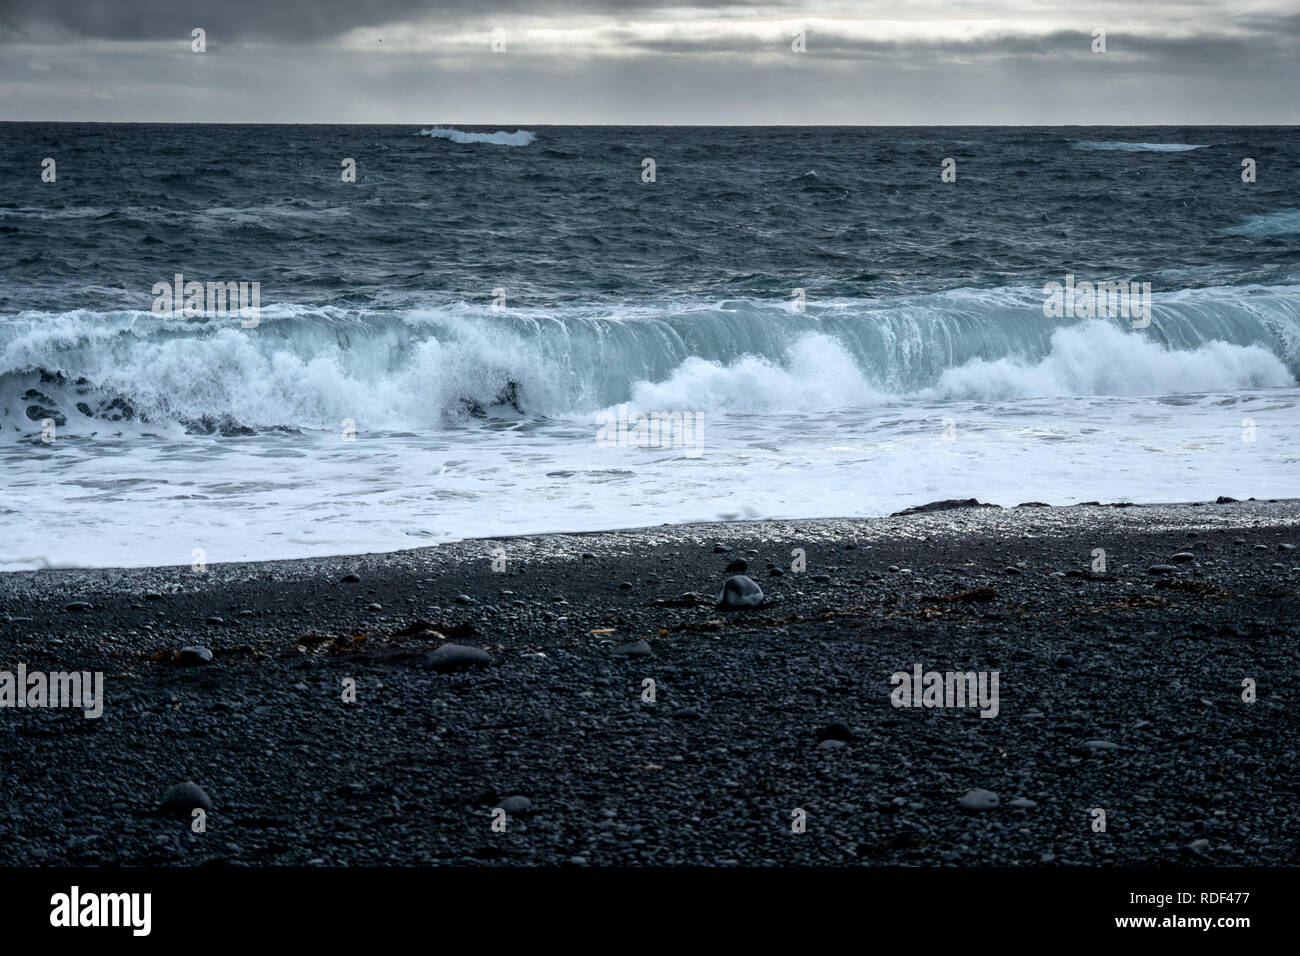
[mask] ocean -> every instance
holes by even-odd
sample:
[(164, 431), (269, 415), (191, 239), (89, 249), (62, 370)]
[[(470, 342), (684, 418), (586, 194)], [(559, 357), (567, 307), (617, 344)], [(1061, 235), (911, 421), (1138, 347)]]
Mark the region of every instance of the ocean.
[[(741, 128), (170, 125), (1, 123), (0, 148), (0, 570), (194, 564), (399, 550), (464, 538), (734, 519), (878, 516), (937, 498), (972, 497), (998, 504), (1300, 497), (1300, 138), (1296, 127)], [(228, 283), (247, 294), (240, 313), (211, 292)]]

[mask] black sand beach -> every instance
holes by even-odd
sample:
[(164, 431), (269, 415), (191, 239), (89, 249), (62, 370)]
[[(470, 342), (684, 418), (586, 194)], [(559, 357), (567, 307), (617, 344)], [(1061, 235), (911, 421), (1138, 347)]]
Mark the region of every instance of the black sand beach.
[[(1190, 505), (965, 508), (870, 520), (766, 521), (470, 542), (393, 554), (187, 568), (23, 572), (0, 575), (0, 669), (104, 671), (106, 700), (99, 720), (68, 710), (0, 709), (0, 865), (742, 864), (1278, 865), (1299, 862), (1297, 692), (1300, 688), (1300, 501)], [(999, 672), (999, 710), (892, 707), (890, 674), (921, 670)], [(164, 792), (189, 779), (211, 796), (206, 833), (159, 812)], [(712, 603), (737, 558), (768, 598), (758, 610), (719, 613)], [(491, 663), (446, 672), (429, 665), (430, 652), (447, 642), (486, 650)], [(998, 805), (975, 811), (957, 802), (973, 788), (997, 793)], [(211, 648), (212, 662), (186, 666), (176, 656), (188, 644)], [(493, 832), (493, 809), (505, 805), (508, 830)], [(794, 810), (807, 811), (806, 833), (791, 832)], [(793, 549), (805, 550), (807, 570), (792, 573)], [(344, 680), (355, 679), (356, 703), (343, 702)], [(644, 679), (655, 681), (656, 702), (642, 702)], [(1243, 701), (1244, 679), (1256, 682), (1258, 700)], [(1106, 571), (1092, 571), (1097, 548), (1106, 551)], [(1105, 832), (1094, 832), (1095, 808), (1105, 810)]]

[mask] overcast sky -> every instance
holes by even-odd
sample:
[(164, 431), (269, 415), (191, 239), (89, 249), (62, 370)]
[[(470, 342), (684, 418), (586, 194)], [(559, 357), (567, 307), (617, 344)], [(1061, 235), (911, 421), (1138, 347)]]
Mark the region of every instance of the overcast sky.
[[(682, 7), (674, 0), (154, 0), (0, 0), (0, 120), (518, 124), (1293, 124), (1300, 121), (1300, 2), (1290, 0), (782, 0), (743, 6), (719, 0)], [(193, 28), (206, 30), (206, 53), (191, 51)], [(1105, 30), (1106, 53), (1093, 52), (1095, 30)], [(795, 32), (804, 31), (807, 52), (792, 51)], [(493, 52), (493, 31), (505, 48)]]

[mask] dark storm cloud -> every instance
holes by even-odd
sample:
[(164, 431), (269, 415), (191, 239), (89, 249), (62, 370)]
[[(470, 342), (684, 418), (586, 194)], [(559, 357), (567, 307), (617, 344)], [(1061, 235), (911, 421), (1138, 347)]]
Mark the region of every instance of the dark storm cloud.
[[(0, 4), (0, 37), (40, 39), (52, 29), (63, 35), (112, 40), (156, 40), (188, 35), (193, 27), (202, 26), (213, 40), (267, 40), (292, 43), (330, 38), (358, 28), (370, 28), (431, 16), (447, 22), (489, 19), (494, 16), (632, 15), (682, 5), (705, 9), (731, 6), (730, 0), (694, 0), (688, 3), (665, 0), (424, 0), (305, 0), (289, 3), (272, 0), (3, 0)], [(783, 4), (779, 0), (764, 6), (780, 8)]]

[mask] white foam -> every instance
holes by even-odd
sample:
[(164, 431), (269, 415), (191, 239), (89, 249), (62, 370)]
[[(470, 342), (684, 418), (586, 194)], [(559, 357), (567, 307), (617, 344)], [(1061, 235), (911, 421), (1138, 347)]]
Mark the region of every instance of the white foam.
[(1300, 235), (1300, 210), (1289, 209), (1251, 216), (1240, 224), (1223, 230), (1226, 234), (1258, 236)]
[(989, 400), (1051, 396), (1124, 396), (1165, 395), (1295, 385), (1295, 381), (1278, 357), (1258, 346), (1239, 346), (1213, 340), (1193, 350), (1170, 350), (1140, 332), (1126, 332), (1105, 321), (1094, 320), (1056, 331), (1051, 338), (1051, 352), (1038, 362), (1006, 357), (992, 361), (976, 359), (942, 374), (936, 386), (921, 393), (926, 396), (948, 399)]
[(519, 147), (529, 145), (535, 141), (536, 137), (534, 133), (518, 129), (513, 133), (502, 131), (487, 133), (464, 132), (452, 127), (432, 127), (434, 128), (421, 130), (419, 134), (439, 138), (447, 139), (460, 144), (481, 143)]

